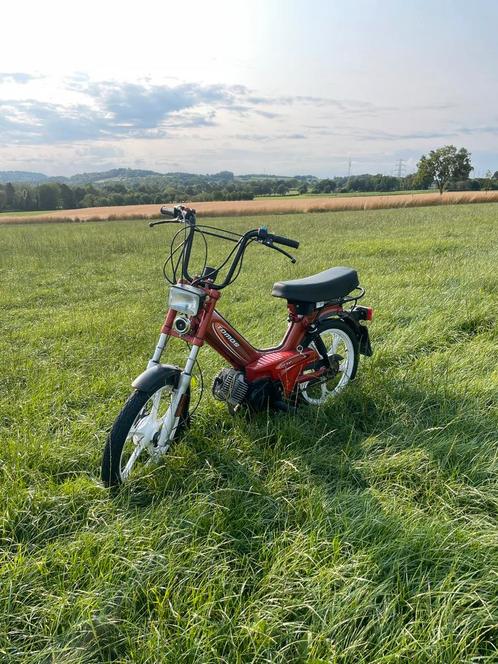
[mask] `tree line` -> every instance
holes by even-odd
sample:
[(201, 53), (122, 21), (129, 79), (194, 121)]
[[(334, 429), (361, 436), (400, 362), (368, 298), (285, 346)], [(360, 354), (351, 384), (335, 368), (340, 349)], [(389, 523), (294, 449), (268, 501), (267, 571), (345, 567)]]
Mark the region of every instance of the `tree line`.
[(492, 175), (489, 171), (485, 178), (469, 178), (472, 168), (469, 152), (464, 148), (458, 150), (453, 146), (446, 146), (421, 157), (416, 172), (402, 177), (379, 174), (367, 174), (318, 179), (312, 176), (297, 176), (293, 178), (280, 178), (273, 176), (236, 176), (228, 170), (212, 175), (177, 173), (160, 176), (147, 176), (136, 181), (130, 180), (74, 185), (61, 182), (45, 182), (41, 184), (13, 183), (0, 184), (0, 211), (47, 211), (57, 209), (64, 209), (145, 204), (157, 204), (188, 201), (250, 200), (258, 196), (280, 196), (292, 194), (320, 194), (364, 192), (387, 192), (427, 189), (434, 185), (440, 190), (465, 190), (498, 189), (498, 170)]

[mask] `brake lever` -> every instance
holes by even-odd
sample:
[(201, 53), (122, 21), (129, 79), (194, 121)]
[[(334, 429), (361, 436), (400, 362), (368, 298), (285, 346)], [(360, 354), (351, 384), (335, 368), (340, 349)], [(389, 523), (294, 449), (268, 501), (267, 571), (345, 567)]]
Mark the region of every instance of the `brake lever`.
[(290, 259), (293, 264), (297, 263), (296, 262), (296, 258), (284, 250), (279, 247), (274, 245), (272, 241), (266, 241), (262, 243), (277, 251), (285, 256)]
[(163, 224), (176, 223), (180, 220), (177, 218), (174, 219), (164, 220), (153, 221), (149, 222), (149, 227), (151, 228), (157, 225)]

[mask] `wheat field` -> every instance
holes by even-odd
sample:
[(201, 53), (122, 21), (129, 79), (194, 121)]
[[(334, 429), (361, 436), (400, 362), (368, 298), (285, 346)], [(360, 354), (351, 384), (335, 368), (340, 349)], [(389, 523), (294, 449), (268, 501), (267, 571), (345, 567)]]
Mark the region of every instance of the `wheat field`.
[[(261, 198), (250, 201), (218, 201), (193, 203), (200, 217), (241, 216), (339, 211), (372, 210), (378, 209), (401, 208), (454, 204), (498, 202), (498, 191), (467, 192), (425, 193), (412, 194), (370, 195), (350, 197), (315, 197)], [(0, 223), (17, 223), (116, 220), (133, 219), (150, 219), (158, 216), (159, 204), (117, 206), (84, 208), (69, 210), (58, 210), (47, 213), (23, 215), (14, 213), (0, 215)]]

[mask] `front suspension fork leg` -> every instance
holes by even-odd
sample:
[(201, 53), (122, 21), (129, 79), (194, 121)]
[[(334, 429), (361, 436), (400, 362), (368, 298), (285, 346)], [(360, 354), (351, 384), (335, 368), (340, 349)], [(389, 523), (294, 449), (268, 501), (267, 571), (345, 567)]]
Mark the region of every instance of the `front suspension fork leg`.
[(158, 442), (158, 449), (167, 448), (174, 436), (179, 423), (183, 408), (181, 408), (183, 399), (187, 392), (192, 378), (192, 373), (200, 346), (192, 345), (185, 367), (181, 374), (176, 390), (174, 391), (172, 401), (164, 418), (163, 424)]
[(166, 333), (161, 333), (159, 337), (158, 341), (153, 354), (151, 358), (148, 363), (147, 368), (149, 368), (154, 365), (159, 363), (163, 352), (169, 340), (169, 335), (165, 334)]

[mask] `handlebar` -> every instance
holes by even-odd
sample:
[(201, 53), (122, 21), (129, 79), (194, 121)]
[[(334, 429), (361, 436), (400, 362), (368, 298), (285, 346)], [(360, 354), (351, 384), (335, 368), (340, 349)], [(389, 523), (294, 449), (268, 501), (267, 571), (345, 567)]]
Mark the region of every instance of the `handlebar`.
[(149, 228), (158, 225), (180, 222), (188, 224), (191, 226), (195, 226), (195, 209), (190, 208), (180, 205), (173, 208), (168, 208), (165, 206), (160, 207), (160, 214), (169, 218), (156, 221), (149, 222)]
[[(278, 251), (295, 263), (295, 258), (283, 250), (275, 246), (274, 243), (297, 249), (299, 245), (299, 241), (269, 233), (266, 227), (262, 227), (247, 232), (236, 239), (213, 233), (207, 233), (235, 242), (238, 246), (234, 248), (235, 254), (224, 280), (221, 284), (210, 283), (210, 287), (219, 290), (229, 285), (248, 244), (252, 241), (256, 241)], [(196, 210), (180, 205), (173, 208), (161, 207), (160, 214), (170, 218), (149, 223), (150, 228), (159, 224), (172, 223), (185, 223), (189, 228), (182, 253), (182, 276), (190, 283), (202, 281), (202, 277), (193, 278), (189, 275), (188, 270), (189, 263), (193, 240), (196, 231), (203, 232), (200, 228), (196, 228)], [(218, 269), (213, 271), (217, 273)]]
[(165, 206), (160, 207), (160, 214), (174, 219), (175, 220), (195, 222), (195, 218), (196, 210), (182, 205), (180, 205), (173, 208), (168, 208)]
[(162, 206), (160, 209), (160, 214), (164, 216), (170, 217), (176, 219), (178, 216), (177, 212), (178, 210), (176, 207), (172, 209)]
[(268, 236), (275, 243), (281, 244), (295, 249), (299, 248), (299, 242), (291, 239), (269, 233)]

